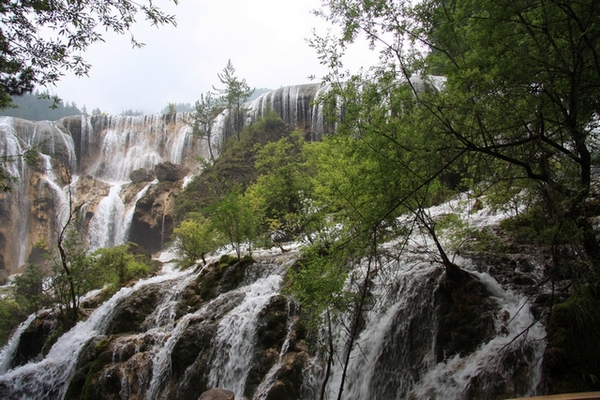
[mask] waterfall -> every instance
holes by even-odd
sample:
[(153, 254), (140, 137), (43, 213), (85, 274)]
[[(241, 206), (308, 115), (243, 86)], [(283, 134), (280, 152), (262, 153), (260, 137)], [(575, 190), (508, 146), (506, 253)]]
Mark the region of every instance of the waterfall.
[[(265, 312), (272, 300), (280, 295), (285, 272), (299, 255), (288, 253), (278, 256), (269, 253), (257, 256), (257, 262), (246, 269), (245, 278), (236, 288), (222, 293), (210, 301), (195, 301), (196, 309), (185, 312), (181, 305), (191, 289), (200, 284), (206, 269), (168, 272), (123, 289), (94, 311), (86, 321), (80, 323), (60, 338), (43, 360), (0, 372), (0, 397), (46, 399), (63, 397), (86, 347), (107, 339), (113, 356), (98, 373), (98, 377), (115, 379), (101, 390), (117, 390), (119, 398), (160, 399), (197, 397), (206, 388), (221, 387), (234, 391), (237, 399), (265, 399), (290, 367), (288, 353), (301, 351), (294, 339), (297, 317), (291, 316), (289, 300), (280, 311), (287, 315), (281, 345), (262, 354), (258, 349), (263, 338), (258, 333), (268, 322)], [(499, 393), (534, 394), (540, 378), (540, 361), (545, 345), (543, 327), (534, 321), (525, 296), (501, 286), (487, 272), (477, 272), (466, 258), (457, 261), (476, 275), (490, 291), (493, 301), (498, 304), (495, 336), (471, 353), (437, 362), (434, 349), (437, 320), (433, 297), (441, 275), (441, 269), (419, 256), (407, 258), (391, 257), (383, 261), (372, 286), (373, 302), (364, 316), (364, 326), (351, 355), (343, 398), (356, 399), (440, 399), (495, 398)], [(156, 301), (136, 332), (111, 334), (115, 321), (126, 303), (136, 305), (157, 289)], [(303, 369), (302, 388), (294, 398), (309, 400), (315, 399), (323, 379), (325, 357), (316, 351)], [(327, 388), (329, 398), (335, 398), (340, 383), (343, 364), (336, 359)], [(277, 358), (249, 388), (266, 355), (274, 351)], [(340, 355), (344, 348), (346, 331), (343, 324), (337, 324), (334, 335)], [(511, 368), (527, 366), (527, 381), (514, 377), (519, 373)], [(6, 357), (11, 354), (16, 338), (0, 353)], [(364, 265), (357, 265), (356, 274), (364, 273)], [(499, 382), (507, 387), (498, 393)], [(192, 357), (187, 363), (178, 357)], [(471, 393), (475, 381), (478, 392)]]
[[(85, 116), (69, 117), (56, 121), (32, 122), (10, 117), (0, 117), (0, 156), (14, 156), (13, 160), (6, 164), (7, 172), (16, 178), (10, 193), (0, 193), (0, 255), (0, 269), (12, 271), (30, 261), (36, 242), (54, 243), (56, 234), (66, 219), (67, 209), (77, 210), (85, 230), (82, 234), (92, 249), (125, 243), (128, 239), (136, 204), (157, 181), (146, 184), (132, 184), (130, 174), (137, 169), (151, 170), (159, 163), (169, 162), (180, 165), (193, 172), (198, 168), (197, 156), (208, 158), (208, 145), (192, 135), (187, 113), (180, 113), (173, 116), (154, 115), (138, 117), (112, 116)], [(40, 156), (40, 162), (27, 163), (21, 156), (28, 149), (36, 150)], [(54, 215), (59, 215), (61, 220), (54, 221)], [(68, 187), (71, 191), (68, 197), (65, 191)], [(220, 140), (217, 133), (214, 140)]]
[[(59, 221), (48, 223), (48, 216), (61, 214), (64, 209), (73, 207), (87, 230), (82, 233), (92, 249), (122, 244), (128, 240), (136, 204), (149, 190), (148, 186), (132, 186), (129, 175), (139, 169), (151, 170), (159, 163), (169, 162), (183, 166), (193, 174), (199, 168), (198, 157), (209, 159), (207, 140), (193, 136), (189, 121), (191, 116), (185, 112), (172, 115), (120, 116), (102, 115), (67, 117), (57, 121), (32, 122), (10, 117), (0, 118), (0, 156), (14, 156), (23, 154), (28, 149), (38, 150), (43, 159), (42, 165), (28, 165), (21, 157), (7, 164), (8, 172), (17, 179), (10, 194), (0, 194), (1, 215), (5, 215), (0, 231), (6, 240), (0, 242), (3, 257), (0, 267), (10, 271), (29, 262), (33, 251), (34, 244), (40, 241), (54, 243)], [(322, 106), (314, 101), (329, 88), (320, 84), (287, 86), (264, 94), (246, 105), (248, 124), (260, 117), (269, 109), (277, 112), (286, 123), (303, 129), (311, 139), (318, 139), (329, 130), (324, 121)], [(215, 155), (218, 156), (227, 119), (227, 110), (215, 118), (212, 130), (211, 140)], [(145, 235), (163, 235), (161, 227), (159, 232), (154, 230), (136, 234), (136, 238)], [(164, 242), (162, 237), (148, 240), (154, 248)], [(72, 196), (65, 203), (64, 194), (65, 188), (70, 188)], [(41, 180), (51, 193), (40, 194)], [(79, 186), (73, 183), (78, 180), (87, 184)], [(135, 224), (134, 229), (145, 229)], [(167, 221), (165, 213), (160, 218)]]
[(34, 313), (29, 316), (26, 321), (22, 322), (17, 328), (11, 337), (9, 341), (0, 352), (0, 375), (8, 371), (10, 367), (11, 362), (16, 350), (20, 340), (21, 335), (38, 316)]
[(97, 144), (98, 151), (87, 154), (82, 154), (82, 157), (89, 157), (92, 162), (86, 160), (85, 172), (106, 180), (121, 181), (127, 181), (131, 172), (137, 169), (152, 169), (156, 164), (167, 161), (190, 166), (195, 164), (194, 157), (199, 155), (206, 156), (206, 151), (197, 140), (193, 140), (191, 133), (191, 128), (186, 122), (186, 114), (180, 113), (171, 119), (163, 115), (137, 116), (92, 116), (89, 123), (93, 128), (88, 141)]
[(123, 243), (124, 217), (125, 206), (120, 196), (121, 190), (124, 182), (118, 182), (113, 184), (110, 188), (109, 194), (101, 200), (97, 207), (96, 212), (92, 218), (88, 232), (88, 238), (90, 249), (94, 250), (105, 247), (112, 247)]
[[(69, 331), (62, 335), (45, 356), (40, 355), (38, 360), (11, 369), (10, 364), (22, 334), (33, 321), (34, 315), (21, 325), (7, 346), (0, 352), (0, 398), (63, 399), (70, 385), (95, 385), (100, 397), (150, 399), (197, 398), (203, 390), (216, 386), (234, 391), (237, 399), (276, 399), (275, 388), (303, 400), (317, 399), (325, 374), (327, 357), (316, 344), (317, 337), (297, 337), (301, 320), (285, 290), (287, 269), (302, 255), (295, 244), (287, 254), (267, 250), (255, 255), (256, 262), (243, 270), (243, 279), (230, 286), (222, 284), (232, 266), (220, 266), (215, 258), (205, 269), (174, 270), (166, 264), (161, 274), (120, 290)], [(444, 270), (424, 255), (433, 244), (417, 231), (410, 239), (411, 250), (398, 255), (400, 244), (393, 242), (386, 244), (371, 286), (368, 309), (361, 316), (363, 322), (350, 356), (343, 399), (442, 399), (493, 398), (499, 395), (534, 395), (541, 376), (541, 359), (545, 346), (545, 328), (536, 322), (527, 297), (516, 288), (499, 284), (484, 264), (457, 257), (455, 262), (478, 278), (491, 294), (494, 305), (494, 336), (468, 354), (451, 356), (439, 362), (436, 352), (436, 333), (440, 325), (435, 297)], [(8, 165), (10, 173), (19, 178), (11, 194), (0, 194), (1, 222), (10, 228), (1, 232), (7, 243), (2, 250), (8, 270), (27, 262), (32, 243), (41, 237), (31, 235), (55, 223), (48, 220), (71, 203), (65, 190), (79, 188), (74, 198), (82, 217), (87, 219), (87, 237), (92, 249), (126, 243), (137, 205), (160, 208), (147, 198), (161, 182), (132, 182), (129, 175), (138, 168), (151, 169), (158, 163), (169, 161), (195, 170), (198, 155), (208, 158), (207, 144), (192, 135), (184, 113), (173, 116), (116, 117), (106, 116), (79, 117), (53, 122), (34, 123), (10, 118), (0, 118), (3, 155), (20, 154), (30, 146), (40, 145), (41, 156), (33, 166), (19, 159)], [(280, 88), (248, 104), (248, 121), (255, 120), (271, 108), (287, 122), (303, 129), (314, 140), (328, 131), (321, 106), (313, 101), (329, 89), (316, 84)], [(341, 384), (349, 321), (337, 320), (333, 327), (337, 357), (326, 388), (329, 398), (335, 398)], [(465, 214), (470, 223), (477, 227), (496, 223), (501, 217), (480, 212)], [(429, 209), (432, 216), (457, 211), (464, 198)], [(219, 145), (226, 116), (223, 112), (213, 125), (213, 144)], [(354, 266), (354, 277), (365, 276), (365, 261)], [(163, 211), (158, 229), (162, 241), (167, 220)], [(119, 318), (133, 325), (117, 329)], [(142, 314), (140, 322), (130, 314)], [(265, 336), (276, 338), (267, 344)]]
[(270, 275), (244, 288), (245, 299), (224, 318), (219, 325), (218, 331), (214, 341), (214, 356), (208, 379), (210, 386), (228, 388), (236, 393), (236, 398), (243, 398), (246, 380), (252, 358), (251, 354), (255, 343), (256, 320), (259, 312), (271, 297), (277, 293), (282, 279), (281, 275)]
[[(518, 366), (507, 360), (515, 354), (531, 367), (528, 372), (529, 380), (520, 384), (525, 386), (523, 396), (534, 396), (541, 376), (541, 361), (545, 348), (546, 331), (540, 322), (535, 319), (525, 298), (501, 287), (496, 280), (486, 273), (476, 273), (496, 299), (500, 308), (499, 315), (503, 317), (497, 321), (497, 335), (473, 353), (465, 357), (456, 356), (446, 362), (432, 366), (421, 379), (418, 385), (412, 390), (411, 395), (414, 399), (431, 398), (462, 399), (468, 397), (468, 392), (475, 378), (485, 377), (479, 391), (479, 397), (493, 398), (495, 386), (506, 385), (514, 381), (514, 375)], [(509, 388), (510, 391), (516, 392), (515, 388)]]
[(27, 398), (42, 400), (49, 400), (60, 399), (64, 397), (68, 383), (73, 375), (79, 354), (85, 345), (93, 338), (104, 333), (114, 314), (115, 307), (128, 296), (143, 287), (148, 285), (170, 281), (184, 276), (190, 272), (179, 271), (169, 274), (161, 275), (145, 280), (140, 281), (132, 287), (123, 288), (91, 314), (87, 320), (81, 322), (60, 337), (42, 361), (29, 363), (0, 375), (0, 397), (8, 399)]
[(248, 124), (256, 120), (263, 115), (268, 110), (274, 111), (289, 125), (303, 129), (311, 140), (317, 140), (330, 130), (325, 121), (323, 113), (323, 105), (316, 101), (331, 88), (329, 86), (320, 84), (307, 84), (283, 87), (263, 94), (255, 100), (247, 104), (248, 114)]

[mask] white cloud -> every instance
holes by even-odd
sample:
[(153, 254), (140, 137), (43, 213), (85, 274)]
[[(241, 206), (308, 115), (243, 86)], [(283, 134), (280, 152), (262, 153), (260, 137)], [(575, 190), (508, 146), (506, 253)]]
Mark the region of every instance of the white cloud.
[(95, 45), (83, 56), (93, 65), (89, 78), (65, 76), (59, 84), (50, 90), (69, 102), (75, 101), (79, 107), (85, 105), (90, 112), (93, 107), (114, 114), (126, 109), (141, 110), (148, 113), (158, 112), (169, 102), (194, 102), (200, 94), (220, 84), (217, 77), (230, 58), (239, 77), (244, 78), (250, 86), (272, 88), (309, 82), (308, 75), (322, 76), (327, 72), (319, 63), (316, 53), (306, 42), (315, 26), (323, 26), (324, 22), (309, 11), (320, 6), (320, 0), (222, 0), (216, 1), (180, 0), (178, 7), (166, 0), (154, 2), (164, 10), (176, 15), (178, 27), (164, 26), (157, 29), (142, 21), (133, 30), (137, 39), (147, 45), (141, 49), (132, 49), (128, 36), (106, 34), (106, 42)]

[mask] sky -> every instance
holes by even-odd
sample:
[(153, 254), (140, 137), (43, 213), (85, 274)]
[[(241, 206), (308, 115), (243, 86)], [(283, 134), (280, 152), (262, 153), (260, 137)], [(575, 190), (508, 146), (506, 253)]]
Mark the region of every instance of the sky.
[(246, 80), (250, 87), (276, 89), (280, 87), (311, 82), (309, 76), (323, 77), (327, 71), (320, 63), (315, 50), (308, 45), (307, 40), (312, 37), (313, 28), (322, 33), (329, 28), (324, 21), (310, 12), (320, 7), (321, 0), (179, 0), (179, 6), (167, 0), (155, 0), (154, 4), (164, 11), (176, 15), (177, 27), (170, 26), (152, 27), (140, 17), (132, 31), (137, 40), (146, 44), (143, 48), (132, 48), (129, 36), (106, 33), (104, 43), (93, 44), (82, 56), (93, 65), (88, 77), (64, 76), (58, 84), (47, 89), (69, 103), (74, 102), (81, 109), (84, 105), (89, 112), (97, 108), (110, 114), (118, 114), (125, 110), (142, 111), (147, 114), (160, 112), (168, 103), (194, 103), (201, 94), (221, 85), (218, 77), (230, 58), (238, 77)]

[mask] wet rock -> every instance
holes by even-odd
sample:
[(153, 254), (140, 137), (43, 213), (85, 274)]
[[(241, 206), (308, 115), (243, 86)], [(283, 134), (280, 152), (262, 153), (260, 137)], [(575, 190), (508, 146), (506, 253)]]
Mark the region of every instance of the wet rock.
[(129, 177), (133, 183), (148, 182), (150, 182), (154, 180), (154, 176), (153, 172), (142, 168), (143, 169), (138, 169), (133, 171), (129, 176)]
[(277, 379), (269, 390), (267, 394), (266, 400), (294, 400), (300, 398), (300, 392), (303, 381), (303, 370), (306, 365), (308, 358), (308, 354), (304, 352), (288, 352), (283, 357), (282, 365), (277, 374)]
[(171, 354), (171, 363), (174, 376), (181, 376), (189, 366), (190, 366), (199, 358), (203, 358), (208, 361), (211, 349), (211, 341), (215, 334), (218, 327), (216, 322), (201, 320), (195, 323), (190, 323), (175, 345)]
[(446, 275), (441, 281), (439, 286), (435, 293), (435, 299), (438, 311), (439, 325), (436, 340), (436, 355), (438, 363), (457, 354), (463, 356), (476, 350), (479, 345), (492, 339), (495, 333), (494, 316), (497, 306), (491, 298), (488, 289), (475, 276), (457, 267), (455, 269), (447, 270)]
[(129, 240), (141, 246), (151, 253), (155, 253), (160, 251), (165, 243), (170, 240), (173, 230), (173, 212), (175, 199), (181, 190), (181, 182), (161, 182), (150, 186), (145, 195), (137, 201), (131, 224)]
[(175, 182), (184, 178), (189, 171), (185, 168), (181, 166), (167, 161), (156, 165), (154, 171), (157, 179), (162, 182), (163, 181)]
[(158, 287), (150, 286), (146, 286), (133, 293), (117, 306), (118, 308), (108, 327), (107, 332), (113, 334), (132, 332), (144, 332), (143, 323), (145, 319), (155, 308), (159, 300), (159, 291)]
[[(288, 308), (288, 298), (282, 295), (272, 296), (267, 305), (260, 312), (258, 318), (259, 319), (256, 333), (257, 341), (253, 355), (253, 359), (246, 383), (245, 395), (251, 398), (267, 374), (280, 360), (280, 353), (286, 351), (281, 357), (282, 362), (276, 374), (277, 380), (273, 388), (269, 389), (269, 399), (297, 399), (302, 381), (302, 373), (307, 357), (305, 352), (299, 350), (297, 346), (297, 328), (301, 325), (291, 323)], [(286, 339), (289, 339), (287, 349), (282, 348)], [(288, 331), (289, 326), (295, 328)]]
[(17, 349), (11, 363), (11, 368), (27, 364), (28, 362), (42, 358), (49, 350), (54, 343), (58, 338), (60, 334), (60, 324), (57, 315), (50, 311), (41, 311), (38, 316), (21, 335)]
[(211, 389), (205, 392), (200, 396), (198, 400), (234, 400), (234, 393), (228, 390), (216, 388), (215, 389)]

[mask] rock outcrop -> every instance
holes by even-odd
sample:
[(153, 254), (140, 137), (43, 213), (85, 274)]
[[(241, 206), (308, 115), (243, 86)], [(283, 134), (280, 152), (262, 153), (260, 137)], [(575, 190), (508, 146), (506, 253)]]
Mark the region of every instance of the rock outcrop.
[(154, 169), (154, 173), (157, 179), (161, 182), (167, 181), (170, 182), (175, 182), (182, 179), (186, 176), (189, 171), (190, 170), (179, 165), (174, 164), (170, 162), (165, 162), (156, 165)]
[(160, 251), (165, 243), (169, 241), (173, 231), (174, 225), (173, 213), (175, 200), (182, 187), (182, 181), (162, 181), (149, 187), (145, 195), (136, 202), (131, 224), (128, 240), (141, 246), (150, 252), (155, 253)]
[(205, 392), (200, 396), (198, 400), (234, 400), (235, 398), (234, 393), (228, 390), (217, 388), (211, 389)]
[(154, 180), (155, 176), (153, 172), (145, 169), (143, 168), (139, 168), (141, 169), (134, 170), (129, 176), (130, 180), (134, 183), (146, 182), (150, 182)]

